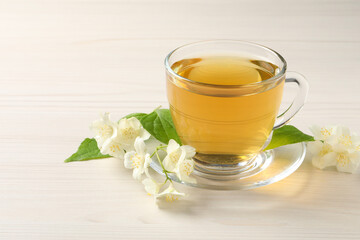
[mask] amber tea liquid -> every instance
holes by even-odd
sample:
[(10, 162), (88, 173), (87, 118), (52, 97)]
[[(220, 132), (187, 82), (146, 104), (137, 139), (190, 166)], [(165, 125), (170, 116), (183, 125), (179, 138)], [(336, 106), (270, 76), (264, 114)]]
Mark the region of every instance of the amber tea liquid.
[[(183, 143), (195, 147), (198, 153), (196, 159), (210, 163), (229, 164), (237, 163), (252, 158), (261, 150), (272, 131), (279, 108), (282, 96), (284, 81), (267, 89), (261, 88), (254, 83), (265, 81), (278, 73), (278, 67), (269, 62), (239, 57), (209, 56), (208, 57), (185, 59), (174, 63), (171, 67), (175, 73), (192, 81), (187, 83), (174, 79), (167, 81), (168, 97), (173, 120), (179, 135)], [(220, 94), (220, 88), (235, 88), (233, 92)], [(197, 83), (211, 84), (211, 88), (207, 88), (206, 85)], [(241, 85), (246, 85), (243, 93)], [(218, 91), (216, 86), (220, 87)]]

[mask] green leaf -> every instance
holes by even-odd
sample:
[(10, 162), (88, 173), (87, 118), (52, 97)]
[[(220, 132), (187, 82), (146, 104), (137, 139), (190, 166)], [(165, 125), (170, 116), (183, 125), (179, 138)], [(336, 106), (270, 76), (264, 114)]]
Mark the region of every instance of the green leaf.
[(140, 121), (144, 128), (154, 137), (158, 140), (166, 144), (170, 141), (168, 140), (173, 139), (180, 144), (181, 144), (180, 138), (179, 137), (176, 131), (169, 109), (156, 109), (151, 113), (141, 118)]
[(314, 141), (313, 137), (302, 132), (298, 129), (295, 127), (291, 125), (286, 125), (278, 129), (274, 130), (271, 142), (270, 143), (265, 150), (267, 150), (271, 149), (290, 144), (309, 141)]
[(65, 162), (80, 161), (84, 161), (94, 159), (108, 158), (112, 156), (108, 155), (105, 155), (101, 154), (96, 141), (95, 139), (86, 138), (80, 145), (76, 153), (75, 153), (65, 160)]
[(129, 118), (134, 117), (138, 119), (140, 122), (142, 118), (148, 115), (149, 114), (143, 113), (132, 113), (130, 114), (129, 114), (122, 118)]

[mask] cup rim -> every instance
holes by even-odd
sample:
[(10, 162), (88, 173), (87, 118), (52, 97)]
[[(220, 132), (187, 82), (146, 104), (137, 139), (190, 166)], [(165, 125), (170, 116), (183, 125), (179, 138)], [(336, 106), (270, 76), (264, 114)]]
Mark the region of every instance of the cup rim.
[[(206, 40), (194, 42), (182, 45), (178, 47), (173, 50), (166, 56), (165, 61), (165, 67), (168, 72), (172, 75), (174, 75), (178, 78), (185, 81), (190, 83), (209, 87), (226, 88), (235, 88), (254, 87), (259, 86), (270, 83), (275, 82), (280, 79), (284, 76), (287, 69), (287, 63), (283, 57), (279, 53), (272, 49), (263, 45), (247, 41), (239, 40), (226, 39), (222, 40)], [(170, 58), (176, 51), (189, 46), (198, 44), (209, 43), (215, 43), (217, 42), (232, 42), (246, 44), (258, 47), (271, 52), (277, 56), (284, 64), (280, 71), (274, 76), (270, 78), (263, 81), (254, 83), (237, 85), (231, 85), (213, 84), (198, 82), (181, 76), (174, 71), (171, 67), (169, 63)]]

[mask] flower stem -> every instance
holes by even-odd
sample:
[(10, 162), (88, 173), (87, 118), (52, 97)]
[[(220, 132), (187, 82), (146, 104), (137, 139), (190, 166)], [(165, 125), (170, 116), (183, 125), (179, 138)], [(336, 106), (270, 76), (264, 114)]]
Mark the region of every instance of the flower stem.
[(163, 172), (165, 175), (166, 179), (164, 183), (166, 183), (168, 181), (172, 182), (172, 181), (168, 175), (169, 172), (170, 174), (170, 172), (166, 170), (160, 158), (158, 151), (161, 150), (162, 150), (168, 146), (166, 145), (160, 145), (162, 146), (158, 146), (155, 150), (150, 157), (154, 157), (152, 156), (156, 155), (158, 162), (159, 162)]
[(150, 157), (152, 158), (156, 153), (158, 150), (164, 150), (162, 149), (167, 147), (167, 145), (161, 145), (157, 147), (156, 147), (155, 151), (152, 153)]
[(165, 182), (169, 180), (171, 182), (173, 181), (169, 178), (168, 173), (168, 171), (164, 168), (163, 164), (158, 153), (158, 150), (156, 150), (156, 155), (161, 166), (163, 170), (164, 175), (165, 173), (166, 178)]

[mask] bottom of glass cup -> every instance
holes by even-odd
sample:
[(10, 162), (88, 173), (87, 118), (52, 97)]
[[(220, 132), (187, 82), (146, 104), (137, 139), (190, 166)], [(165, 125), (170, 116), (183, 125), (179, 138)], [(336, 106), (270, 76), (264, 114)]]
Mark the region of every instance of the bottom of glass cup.
[(203, 165), (217, 165), (215, 166), (222, 165), (236, 165), (240, 167), (246, 165), (247, 165), (255, 158), (257, 154), (245, 154), (241, 155), (233, 154), (210, 154), (196, 153), (194, 159), (198, 162)]
[[(272, 162), (274, 157), (273, 151), (266, 151), (258, 154), (246, 155), (216, 155), (198, 154), (194, 157), (195, 163), (195, 169), (194, 174), (208, 179), (221, 180), (238, 179), (248, 177), (258, 173), (267, 167)], [(216, 162), (221, 163), (216, 165)]]
[[(305, 158), (306, 150), (306, 143), (297, 143), (276, 148), (272, 150), (264, 151), (247, 161), (234, 164), (210, 164), (195, 160), (195, 170), (190, 176), (196, 180), (196, 182), (183, 182), (174, 174), (168, 174), (171, 179), (176, 182), (193, 187), (217, 190), (225, 190), (248, 189), (264, 186), (271, 184), (285, 178), (294, 172), (301, 164)], [(163, 175), (162, 169), (160, 165), (157, 161), (152, 161), (151, 166), (155, 171)]]

